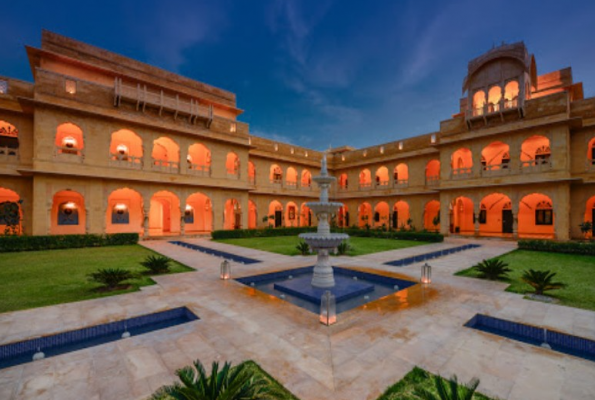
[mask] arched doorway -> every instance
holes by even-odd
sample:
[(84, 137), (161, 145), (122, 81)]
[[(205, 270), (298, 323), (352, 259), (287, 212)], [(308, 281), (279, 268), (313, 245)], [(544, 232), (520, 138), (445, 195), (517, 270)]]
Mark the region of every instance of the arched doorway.
[(359, 177), (359, 185), (360, 189), (369, 189), (371, 186), (371, 173), (369, 169), (365, 169), (360, 172)]
[(433, 200), (426, 203), (424, 210), (424, 229), (431, 231), (440, 232), (440, 202), (436, 200)]
[(163, 236), (180, 234), (180, 206), (178, 197), (174, 194), (168, 191), (159, 191), (153, 195), (150, 201), (149, 222), (149, 236)]
[(474, 235), (475, 233), (473, 203), (471, 199), (462, 196), (455, 199), (450, 206), (450, 233), (465, 235)]
[(233, 152), (228, 152), (226, 159), (226, 172), (228, 177), (238, 179), (240, 178), (240, 160), (237, 154)]
[(366, 202), (363, 203), (358, 206), (358, 210), (359, 226), (361, 228), (367, 227), (370, 227), (373, 221), (372, 220), (372, 208), (370, 204)]
[(338, 215), (338, 222), (337, 222), (339, 227), (345, 227), (345, 228), (350, 226), (350, 218), (348, 209), (347, 205), (344, 204), (339, 210)]
[(19, 195), (14, 191), (0, 187), (0, 235), (20, 235), (22, 232), (22, 210)]
[(213, 215), (213, 210), (212, 203), (209, 197), (202, 193), (198, 192), (192, 194), (187, 198), (184, 212), (185, 232), (187, 234), (195, 234), (207, 232), (211, 232), (213, 229), (212, 225)]
[(395, 168), (393, 172), (393, 178), (395, 187), (400, 187), (409, 185), (408, 184), (408, 168), (407, 164), (403, 163), (399, 163)]
[(242, 212), (240, 203), (235, 199), (232, 198), (227, 200), (225, 204), (224, 215), (224, 229), (241, 229), (242, 225), (241, 221), (242, 217)]
[(114, 165), (131, 168), (138, 169), (142, 168), (143, 152), (143, 146), (142, 139), (133, 131), (126, 129), (122, 129), (112, 133), (110, 145), (110, 163)]
[(257, 207), (255, 203), (251, 200), (249, 200), (249, 208), (248, 225), (248, 229), (256, 229), (258, 224), (258, 218)]
[(116, 189), (109, 195), (106, 213), (106, 233), (124, 233), (129, 232), (142, 234), (144, 217), (143, 214), (143, 201), (142, 196), (136, 191), (128, 188)]
[(298, 211), (296, 203), (290, 201), (290, 202), (287, 203), (285, 217), (285, 226), (288, 227), (297, 227), (298, 225)]
[(411, 228), (410, 217), (410, 211), (409, 204), (405, 201), (401, 200), (394, 204), (393, 209), (391, 216), (391, 227), (394, 229), (401, 229), (403, 230)]
[(509, 170), (510, 163), (509, 146), (502, 142), (498, 141), (490, 144), (483, 149), (481, 154), (482, 154), (481, 162), (482, 166), (482, 171), (488, 173), (497, 171), (501, 172), (504, 170)]
[(389, 175), (387, 167), (383, 166), (382, 166), (377, 169), (375, 176), (375, 186), (378, 187), (387, 187), (389, 184)]
[(472, 154), (470, 150), (466, 148), (462, 148), (457, 150), (452, 154), (451, 161), (451, 176), (454, 178), (464, 178), (472, 176), (472, 169), (473, 165)]
[(186, 161), (187, 162), (188, 170), (195, 174), (205, 176), (210, 176), (211, 172), (211, 152), (206, 146), (201, 143), (196, 143), (191, 145), (188, 149), (188, 153)]
[(426, 181), (426, 185), (433, 185), (438, 183), (440, 179), (440, 161), (435, 159), (429, 161), (426, 165), (425, 173)]
[(86, 233), (86, 214), (84, 197), (80, 193), (69, 190), (58, 191), (54, 196), (51, 215), (51, 224), (50, 233), (59, 235), (70, 234), (82, 234)]
[(522, 144), (521, 149), (521, 165), (523, 169), (532, 170), (538, 169), (536, 170), (550, 169), (551, 165), (551, 157), (550, 142), (548, 138), (540, 135), (536, 135), (526, 139)]
[(312, 213), (310, 208), (306, 206), (306, 203), (302, 203), (302, 204), (300, 208), (300, 226), (305, 227), (313, 226), (312, 225)]
[(479, 234), (482, 236), (488, 236), (511, 237), (513, 233), (513, 223), (512, 204), (509, 197), (500, 193), (494, 193), (482, 198), (480, 205), (480, 212), (478, 217), (479, 221)]
[(175, 141), (168, 137), (160, 137), (153, 142), (152, 157), (153, 164), (152, 168), (158, 171), (175, 173), (179, 172), (180, 153), (178, 144)]
[(385, 202), (380, 202), (375, 206), (374, 211), (373, 222), (374, 222), (373, 226), (380, 228), (388, 229), (389, 225), (389, 205)]
[(282, 204), (278, 201), (275, 200), (270, 202), (268, 212), (268, 224), (273, 227), (277, 228), (283, 226), (283, 208)]
[(519, 204), (518, 227), (518, 233), (519, 237), (532, 238), (546, 238), (551, 239), (555, 237), (554, 224), (554, 220), (555, 216), (553, 210), (553, 202), (548, 196), (538, 193), (532, 193), (522, 198)]

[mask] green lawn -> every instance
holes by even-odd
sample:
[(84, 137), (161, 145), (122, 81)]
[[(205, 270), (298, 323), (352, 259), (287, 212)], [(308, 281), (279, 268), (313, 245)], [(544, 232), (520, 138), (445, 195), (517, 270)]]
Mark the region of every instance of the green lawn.
[[(437, 395), (437, 393), (434, 388), (433, 375), (420, 368), (416, 367), (411, 371), (401, 380), (386, 390), (377, 400), (418, 400), (422, 399), (414, 394), (415, 391), (424, 388)], [(473, 398), (475, 400), (491, 400), (493, 399), (476, 392)]]
[[(550, 270), (558, 274), (553, 279), (567, 284), (567, 288), (545, 292), (547, 295), (559, 299), (561, 304), (573, 307), (595, 310), (595, 256), (589, 256), (555, 253), (521, 250), (516, 250), (498, 258), (508, 263), (513, 272), (508, 274), (509, 279), (505, 281), (511, 284), (506, 291), (518, 293), (532, 292), (532, 288), (520, 280), (523, 271), (528, 269), (541, 270)], [(478, 277), (474, 269), (470, 268), (465, 270), (457, 272), (455, 275), (473, 277)]]
[[(223, 243), (261, 250), (291, 256), (300, 254), (296, 247), (301, 240), (296, 236), (280, 236), (276, 237), (249, 238), (231, 239), (221, 239), (216, 241)], [(401, 240), (378, 238), (356, 237), (350, 237), (349, 242), (354, 249), (348, 252), (348, 256), (356, 256), (385, 251), (398, 249), (422, 245), (428, 243), (416, 241)]]
[[(138, 245), (108, 247), (39, 251), (0, 254), (0, 312), (12, 311), (90, 299), (135, 291), (140, 287), (155, 284), (149, 275), (144, 275), (131, 281), (129, 289), (110, 292), (99, 292), (95, 290), (99, 285), (89, 281), (86, 275), (100, 268), (124, 268), (141, 274), (146, 270), (138, 264), (146, 257), (155, 253)], [(172, 261), (171, 273), (192, 271), (192, 269)]]

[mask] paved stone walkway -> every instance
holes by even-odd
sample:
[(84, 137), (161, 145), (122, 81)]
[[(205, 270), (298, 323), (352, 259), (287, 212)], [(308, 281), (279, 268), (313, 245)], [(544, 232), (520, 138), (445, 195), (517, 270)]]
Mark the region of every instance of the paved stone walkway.
[[(173, 371), (198, 358), (208, 365), (214, 360), (254, 360), (303, 400), (334, 399), (375, 399), (388, 386), (399, 380), (416, 365), (447, 377), (455, 373), (463, 382), (475, 377), (481, 378), (480, 391), (505, 399), (593, 399), (595, 395), (595, 363), (462, 327), (477, 312), (560, 330), (595, 340), (595, 312), (524, 300), (520, 295), (504, 292), (505, 284), (452, 276), (453, 272), (466, 268), (483, 259), (506, 253), (515, 247), (514, 243), (482, 239), (481, 247), (433, 260), (433, 283), (425, 290), (418, 285), (406, 291), (341, 314), (336, 325), (324, 328), (314, 314), (235, 282), (218, 280), (220, 259), (161, 241), (147, 241), (144, 245), (190, 266), (197, 271), (154, 278), (158, 283), (139, 292), (106, 298), (11, 313), (0, 314), (0, 344), (111, 321), (184, 305), (193, 310), (202, 319), (187, 324), (11, 368), (0, 370), (0, 399), (143, 399), (160, 386), (174, 381)], [(447, 239), (444, 243), (432, 244), (353, 258), (336, 257), (335, 265), (376, 271), (380, 273), (419, 279), (420, 263), (400, 268), (382, 265), (387, 261), (471, 242), (464, 239)], [(314, 257), (289, 257), (192, 238), (195, 243), (262, 260), (259, 264), (233, 266), (233, 277), (314, 264)]]

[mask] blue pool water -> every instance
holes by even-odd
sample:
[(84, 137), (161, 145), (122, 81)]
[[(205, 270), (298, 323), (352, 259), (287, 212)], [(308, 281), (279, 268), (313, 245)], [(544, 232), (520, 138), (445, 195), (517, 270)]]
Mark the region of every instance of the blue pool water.
[(544, 328), (518, 323), (481, 314), (477, 314), (470, 320), (464, 326), (475, 329), (511, 339), (536, 346), (540, 346), (545, 342), (549, 345), (552, 350), (578, 357), (592, 361), (595, 361), (595, 341), (593, 340), (550, 330), (544, 332)]
[(206, 247), (202, 246), (181, 241), (170, 241), (169, 243), (173, 244), (187, 248), (207, 254), (222, 258), (243, 264), (249, 264), (260, 263), (261, 261), (256, 259), (240, 256), (230, 253)]
[(240, 283), (253, 287), (261, 291), (279, 298), (318, 314), (320, 310), (320, 299), (325, 290), (330, 290), (336, 297), (336, 310), (337, 314), (357, 307), (405, 289), (417, 284), (417, 282), (399, 279), (338, 267), (333, 267), (335, 274), (335, 287), (328, 289), (313, 288), (310, 283), (312, 277), (313, 267), (304, 267), (295, 269), (240, 278), (236, 279)]
[(481, 247), (481, 245), (475, 244), (468, 244), (464, 245), (455, 247), (422, 254), (401, 259), (387, 262), (383, 264), (393, 266), (402, 267), (416, 263), (425, 261), (441, 257), (463, 251), (476, 248)]
[(200, 319), (184, 306), (173, 309), (118, 321), (32, 339), (3, 345), (0, 346), (0, 369), (31, 362), (34, 353), (39, 349), (44, 353), (46, 358), (122, 339), (122, 332), (127, 331), (133, 336), (187, 323)]

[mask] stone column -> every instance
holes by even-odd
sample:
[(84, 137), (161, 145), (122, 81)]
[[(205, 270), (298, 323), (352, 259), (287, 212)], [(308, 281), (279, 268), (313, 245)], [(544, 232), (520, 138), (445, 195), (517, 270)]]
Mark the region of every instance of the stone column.
[(145, 206), (143, 206), (143, 238), (145, 238), (145, 239), (149, 237), (149, 214), (150, 208)]
[(474, 226), (475, 236), (478, 237), (480, 236), (480, 225), (479, 216), (481, 208), (480, 206), (481, 202), (474, 202), (474, 214), (473, 212)]
[(515, 240), (518, 239), (518, 221), (519, 205), (518, 200), (513, 200), (511, 201), (512, 205), (511, 210), (512, 208), (513, 228), (513, 237)]

